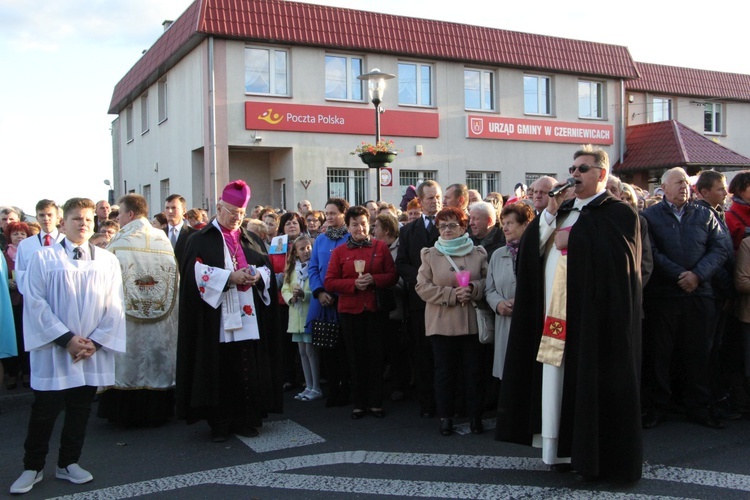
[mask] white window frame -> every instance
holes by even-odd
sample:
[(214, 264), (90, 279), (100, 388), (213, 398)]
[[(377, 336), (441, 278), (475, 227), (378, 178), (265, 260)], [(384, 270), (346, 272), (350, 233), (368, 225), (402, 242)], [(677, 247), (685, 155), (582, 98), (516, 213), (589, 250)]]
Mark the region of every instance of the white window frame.
[(466, 171), (466, 184), (469, 189), (474, 189), (478, 190), (483, 198), (491, 192), (500, 192), (500, 171)]
[(553, 173), (547, 172), (548, 173), (530, 172), (525, 173), (525, 184), (530, 187), (533, 182), (542, 177), (547, 176), (557, 179), (558, 175), (557, 173)]
[(157, 88), (158, 110), (158, 124), (162, 123), (168, 119), (168, 89), (167, 78), (166, 76), (158, 81)]
[(417, 187), (426, 180), (433, 180), (437, 181), (437, 171), (401, 170), (399, 172), (399, 184), (402, 197), (410, 184)]
[(170, 181), (168, 177), (164, 179), (160, 180), (160, 198), (161, 196), (160, 205), (163, 208), (166, 202), (166, 198), (172, 194), (170, 190)]
[(151, 200), (152, 193), (151, 192), (151, 184), (147, 184), (142, 186), (142, 195), (145, 199), (149, 208), (150, 209), (152, 205)]
[[(495, 111), (496, 107), (495, 104), (496, 100), (495, 85), (495, 71), (491, 70), (475, 68), (464, 68), (464, 101), (466, 110), (486, 111), (487, 112)], [(468, 91), (467, 84), (468, 74), (478, 75), (479, 81), (479, 107), (473, 107), (469, 106), (466, 97)], [(474, 92), (478, 89), (471, 89)]]
[(148, 92), (146, 92), (141, 95), (140, 101), (141, 121), (141, 135), (146, 134), (149, 130), (149, 107)]
[[(724, 133), (723, 124), (724, 115), (725, 111), (722, 103), (707, 102), (703, 104), (704, 108), (704, 133), (712, 135), (720, 135)], [(711, 116), (711, 126), (707, 128), (706, 117), (709, 113)], [(708, 111), (710, 107), (711, 111)]]
[(364, 204), (369, 198), (369, 169), (328, 168), (326, 176), (328, 197), (340, 197), (346, 199), (352, 206)]
[[(652, 123), (666, 121), (673, 119), (673, 99), (664, 97), (652, 97), (652, 109), (649, 117)], [(657, 110), (659, 114), (660, 117), (657, 117)]]
[[(271, 47), (245, 46), (244, 59), (245, 67), (244, 71), (245, 83), (245, 95), (259, 95), (280, 96), (285, 97), (290, 96), (290, 73), (289, 52), (287, 49)], [(266, 77), (268, 81), (263, 90), (249, 90), (248, 86), (254, 71), (260, 73), (256, 78)], [(251, 67), (252, 55), (262, 53), (263, 51), (267, 55), (264, 68), (257, 70)], [(283, 55), (283, 69), (278, 67), (277, 57)]]
[[(360, 56), (356, 56), (336, 53), (325, 53), (324, 74), (325, 81), (324, 84), (325, 89), (324, 91), (326, 100), (363, 102), (365, 98), (363, 81), (356, 78), (364, 73), (364, 58)], [(345, 80), (344, 84), (346, 88), (346, 96), (343, 97), (334, 95), (329, 95), (329, 80), (328, 67), (329, 59), (343, 59), (345, 63), (345, 72), (344, 76)], [(353, 68), (355, 61), (359, 63), (360, 73), (356, 75)]]
[[(578, 109), (579, 118), (584, 119), (590, 119), (601, 120), (605, 118), (604, 113), (606, 108), (605, 104), (604, 85), (602, 81), (584, 80), (579, 80), (578, 87), (579, 111)], [(592, 111), (587, 115), (583, 114), (581, 105), (583, 100), (587, 100), (588, 109)], [(588, 87), (588, 95), (582, 95), (582, 86)]]
[[(434, 107), (433, 96), (433, 82), (434, 68), (432, 64), (410, 61), (400, 61), (398, 64), (398, 89), (399, 105), (404, 106), (429, 107)], [(415, 102), (401, 101), (402, 90), (409, 90), (406, 88), (413, 85), (414, 89)], [(414, 68), (416, 81), (411, 81), (407, 80), (401, 67), (408, 67)]]
[(133, 107), (131, 103), (125, 110), (125, 118), (126, 126), (125, 124), (126, 136), (126, 142), (129, 143), (134, 141), (134, 126), (133, 119), (134, 121), (133, 112)]
[[(524, 114), (528, 115), (547, 116), (553, 115), (553, 100), (552, 96), (553, 92), (553, 85), (552, 78), (549, 76), (534, 74), (523, 74), (523, 84)], [(531, 95), (531, 91), (527, 90), (526, 84), (533, 79), (536, 79), (536, 90), (535, 92), (536, 110), (529, 110), (526, 105), (527, 95)], [(543, 87), (546, 87), (546, 93), (539, 90)], [(546, 111), (540, 111), (546, 106)]]

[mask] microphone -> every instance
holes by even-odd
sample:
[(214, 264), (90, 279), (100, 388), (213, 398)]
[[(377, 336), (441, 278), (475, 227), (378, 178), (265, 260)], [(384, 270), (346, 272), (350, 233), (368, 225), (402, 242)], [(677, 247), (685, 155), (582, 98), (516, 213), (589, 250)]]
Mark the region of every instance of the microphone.
[(565, 183), (555, 187), (548, 192), (549, 196), (554, 197), (558, 196), (560, 194), (564, 191), (576, 184), (576, 179), (572, 177), (567, 179)]

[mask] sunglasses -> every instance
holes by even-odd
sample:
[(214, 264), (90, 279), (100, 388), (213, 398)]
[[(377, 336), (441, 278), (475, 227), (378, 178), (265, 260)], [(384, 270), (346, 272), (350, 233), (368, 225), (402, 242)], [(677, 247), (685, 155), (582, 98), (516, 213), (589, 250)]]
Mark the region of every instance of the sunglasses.
[(604, 167), (597, 166), (593, 166), (585, 164), (583, 164), (579, 166), (571, 166), (568, 170), (570, 174), (573, 174), (577, 170), (582, 173), (587, 173), (590, 169), (594, 168), (601, 169)]

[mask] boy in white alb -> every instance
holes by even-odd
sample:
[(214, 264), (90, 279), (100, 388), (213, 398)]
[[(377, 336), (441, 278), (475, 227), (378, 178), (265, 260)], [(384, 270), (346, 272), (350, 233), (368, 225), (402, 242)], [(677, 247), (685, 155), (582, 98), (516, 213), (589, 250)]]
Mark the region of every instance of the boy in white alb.
[(11, 487), (10, 493), (25, 493), (42, 479), (49, 442), (58, 414), (65, 410), (65, 419), (61, 435), (56, 477), (80, 484), (92, 481), (92, 475), (77, 464), (83, 444), (91, 405), (98, 386), (114, 385), (114, 353), (125, 351), (125, 323), (123, 311), (122, 279), (118, 260), (113, 254), (87, 243), (93, 231), (95, 204), (86, 198), (74, 198), (65, 203), (63, 227), (66, 237), (58, 243), (39, 250), (31, 256), (25, 276), (24, 303), (24, 333), (25, 347), (31, 354), (31, 386), (35, 395), (25, 443), (24, 472)]

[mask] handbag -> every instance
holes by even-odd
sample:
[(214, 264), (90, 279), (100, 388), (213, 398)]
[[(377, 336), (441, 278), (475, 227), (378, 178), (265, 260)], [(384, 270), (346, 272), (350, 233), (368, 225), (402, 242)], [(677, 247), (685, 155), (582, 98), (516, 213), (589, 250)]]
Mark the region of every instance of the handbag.
[(478, 304), (474, 303), (476, 312), (478, 331), (478, 339), (481, 344), (493, 344), (495, 339), (495, 313), (489, 308), (485, 309)]
[[(475, 309), (478, 331), (478, 339), (481, 344), (489, 344), (494, 343), (494, 331), (495, 315), (491, 308), (487, 307), (485, 302), (483, 299), (480, 304), (473, 300), (472, 299), (471, 304)], [(444, 255), (456, 272), (459, 268), (454, 261), (449, 255), (445, 254)]]
[(312, 344), (320, 348), (328, 349), (332, 349), (336, 347), (342, 338), (341, 329), (336, 312), (330, 307), (322, 307), (321, 312), (318, 319), (312, 321), (311, 327), (312, 331)]
[[(385, 312), (389, 312), (394, 311), (397, 307), (394, 290), (391, 288), (375, 288), (374, 292), (375, 292), (376, 303), (378, 311)], [(370, 270), (372, 271), (375, 249), (373, 249), (370, 264)]]

